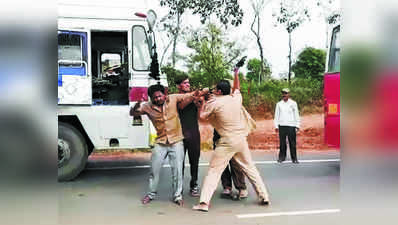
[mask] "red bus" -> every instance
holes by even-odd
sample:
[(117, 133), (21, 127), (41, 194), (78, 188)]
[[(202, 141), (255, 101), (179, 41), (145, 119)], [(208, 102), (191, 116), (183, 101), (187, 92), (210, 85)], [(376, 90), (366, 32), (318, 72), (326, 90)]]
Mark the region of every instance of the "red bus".
[(326, 72), (324, 76), (324, 123), (325, 143), (329, 147), (340, 148), (340, 25), (334, 27), (331, 37), (331, 42), (327, 56), (326, 68)]

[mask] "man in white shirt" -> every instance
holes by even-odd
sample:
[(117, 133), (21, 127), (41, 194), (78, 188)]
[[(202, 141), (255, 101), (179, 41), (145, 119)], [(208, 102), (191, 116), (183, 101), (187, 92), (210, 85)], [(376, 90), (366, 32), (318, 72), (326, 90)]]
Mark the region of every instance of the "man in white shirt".
[(279, 132), (280, 146), (280, 150), (279, 154), (278, 163), (282, 163), (286, 158), (286, 149), (287, 151), (286, 137), (288, 138), (290, 151), (291, 159), (293, 163), (298, 164), (296, 149), (296, 134), (299, 130), (300, 122), (299, 112), (298, 110), (297, 103), (289, 98), (290, 97), (289, 92), (290, 92), (288, 88), (284, 88), (282, 91), (282, 95), (283, 97), (281, 101), (277, 103), (275, 110), (275, 115), (274, 119), (275, 131)]

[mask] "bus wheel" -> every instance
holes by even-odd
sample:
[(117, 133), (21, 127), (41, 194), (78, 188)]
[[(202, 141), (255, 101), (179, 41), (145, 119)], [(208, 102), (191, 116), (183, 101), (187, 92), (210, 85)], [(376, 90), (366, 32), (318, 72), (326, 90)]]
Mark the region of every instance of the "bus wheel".
[(70, 125), (65, 123), (59, 122), (58, 131), (58, 181), (69, 181), (73, 179), (84, 169), (88, 156), (88, 148), (86, 143), (82, 135), (77, 129)]

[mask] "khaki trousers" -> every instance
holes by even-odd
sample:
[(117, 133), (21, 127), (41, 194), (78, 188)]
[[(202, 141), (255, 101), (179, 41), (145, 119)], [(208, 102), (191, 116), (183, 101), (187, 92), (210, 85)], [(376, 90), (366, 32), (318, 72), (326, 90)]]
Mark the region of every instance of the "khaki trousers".
[(211, 159), (208, 172), (203, 182), (201, 194), (200, 198), (200, 202), (209, 203), (213, 194), (217, 187), (222, 173), (227, 166), (231, 158), (234, 158), (235, 160), (240, 166), (252, 185), (258, 195), (259, 199), (264, 199), (268, 201), (269, 199), (268, 193), (264, 183), (259, 173), (252, 160), (251, 154), (248, 145), (247, 140), (245, 136), (240, 137), (236, 136), (234, 137), (223, 137), (217, 141), (216, 148)]

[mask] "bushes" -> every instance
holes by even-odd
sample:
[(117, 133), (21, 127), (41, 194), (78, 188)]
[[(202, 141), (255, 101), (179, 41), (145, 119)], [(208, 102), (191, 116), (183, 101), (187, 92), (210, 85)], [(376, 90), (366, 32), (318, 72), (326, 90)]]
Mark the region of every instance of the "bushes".
[[(269, 80), (264, 82), (259, 85), (256, 83), (251, 83), (244, 81), (242, 85), (243, 104), (254, 117), (270, 118), (269, 117), (274, 114), (276, 103), (281, 100), (281, 89), (288, 87), (290, 90), (292, 99), (296, 101), (299, 107), (300, 112), (311, 112), (310, 107), (318, 107), (312, 112), (319, 112), (319, 106), (322, 106), (323, 102), (322, 100), (323, 96), (323, 81), (309, 78), (295, 78), (290, 85), (287, 82), (278, 80)], [(248, 90), (243, 89), (246, 85)], [(301, 110), (305, 108), (305, 111)]]
[[(290, 92), (291, 98), (297, 102), (301, 114), (302, 113), (316, 113), (322, 111), (323, 99), (323, 80), (318, 79), (314, 79), (310, 77), (304, 78), (294, 78), (289, 86), (287, 81), (279, 80), (274, 80), (270, 79), (263, 82), (260, 85), (256, 82), (251, 82), (243, 79), (243, 74), (240, 74), (241, 86), (241, 91), (243, 99), (243, 104), (252, 116), (259, 118), (272, 118), (275, 110), (276, 103), (281, 100), (281, 90), (284, 88), (289, 88), (291, 93)], [(178, 76), (185, 75), (189, 75), (192, 89), (196, 89), (200, 87), (206, 87), (204, 80), (206, 76), (202, 76), (202, 74), (192, 72), (189, 74), (175, 69), (170, 66), (162, 67), (162, 72), (167, 74), (169, 86), (169, 93), (174, 93), (178, 91), (175, 84), (175, 80)]]
[(300, 108), (300, 106), (311, 105), (315, 105), (320, 103), (322, 99), (323, 95), (323, 80), (314, 79), (308, 78), (296, 78), (293, 83), (292, 83), (290, 88), (291, 90), (291, 98), (294, 99), (298, 104)]

